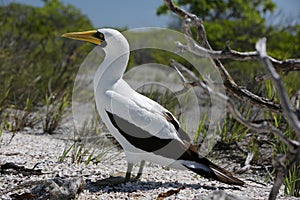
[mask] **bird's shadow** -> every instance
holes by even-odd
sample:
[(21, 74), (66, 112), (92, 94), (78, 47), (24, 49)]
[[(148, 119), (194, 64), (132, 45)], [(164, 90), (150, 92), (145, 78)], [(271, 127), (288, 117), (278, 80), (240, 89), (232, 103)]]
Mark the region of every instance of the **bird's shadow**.
[(227, 185), (229, 186), (217, 186), (219, 187), (197, 184), (185, 184), (177, 182), (178, 181), (172, 182), (148, 181), (134, 180), (133, 180), (129, 182), (114, 184), (110, 184), (116, 180), (114, 179), (122, 178), (124, 177), (110, 177), (104, 179), (93, 181), (89, 179), (86, 180), (86, 188), (89, 192), (94, 193), (101, 191), (101, 190), (107, 192), (130, 192), (143, 191), (147, 191), (156, 189), (161, 188), (179, 188), (183, 187), (185, 188), (202, 189), (214, 191), (217, 190), (241, 190), (241, 188), (239, 187), (233, 186)]

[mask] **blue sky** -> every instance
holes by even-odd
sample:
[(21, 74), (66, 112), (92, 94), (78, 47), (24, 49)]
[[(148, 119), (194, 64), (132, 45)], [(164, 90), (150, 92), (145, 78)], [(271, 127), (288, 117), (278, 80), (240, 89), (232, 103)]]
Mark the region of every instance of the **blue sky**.
[[(76, 7), (80, 9), (82, 13), (89, 17), (95, 27), (95, 28), (104, 27), (127, 27), (131, 28), (148, 27), (156, 26), (159, 27), (166, 27), (171, 20), (169, 16), (156, 16), (156, 8), (163, 3), (163, 0), (119, 0), (62, 0), (62, 2), (72, 4)], [(285, 17), (299, 21), (300, 15), (297, 13), (300, 13), (300, 0), (272, 0), (277, 4), (278, 10), (281, 10)], [(42, 1), (38, 0), (6, 0), (6, 2), (11, 2), (11, 1), (24, 3), (39, 6), (43, 5)]]

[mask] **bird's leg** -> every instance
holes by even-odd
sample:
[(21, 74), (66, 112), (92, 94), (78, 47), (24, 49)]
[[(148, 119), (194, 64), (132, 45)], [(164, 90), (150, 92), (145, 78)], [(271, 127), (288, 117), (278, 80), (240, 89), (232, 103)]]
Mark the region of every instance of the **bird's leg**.
[(142, 160), (140, 164), (140, 167), (138, 173), (136, 177), (136, 179), (138, 179), (142, 176), (142, 172), (145, 164), (145, 160)]
[(127, 164), (127, 169), (125, 177), (124, 178), (124, 173), (120, 173), (123, 175), (117, 174), (119, 175), (112, 175), (108, 178), (101, 180), (97, 183), (98, 186), (113, 185), (121, 184), (127, 182), (129, 182), (131, 179), (131, 173), (133, 166), (132, 162)]
[(128, 163), (127, 168), (125, 179), (125, 182), (130, 181), (132, 168), (133, 168), (133, 164), (132, 163)]

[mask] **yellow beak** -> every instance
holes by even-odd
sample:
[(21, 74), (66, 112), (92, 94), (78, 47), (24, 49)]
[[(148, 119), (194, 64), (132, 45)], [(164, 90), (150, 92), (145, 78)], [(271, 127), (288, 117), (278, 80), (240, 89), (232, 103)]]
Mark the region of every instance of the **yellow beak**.
[(97, 30), (96, 32), (96, 30), (92, 30), (90, 31), (76, 32), (66, 33), (61, 36), (67, 38), (71, 39), (83, 41), (89, 42), (97, 45), (99, 45), (104, 41), (96, 37)]

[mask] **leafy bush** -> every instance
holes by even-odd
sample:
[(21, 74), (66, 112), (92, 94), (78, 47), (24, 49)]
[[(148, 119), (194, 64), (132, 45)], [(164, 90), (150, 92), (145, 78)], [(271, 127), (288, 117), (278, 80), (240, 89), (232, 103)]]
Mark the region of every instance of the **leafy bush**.
[(0, 113), (6, 108), (11, 108), (23, 110), (31, 103), (30, 107), (33, 111), (46, 104), (45, 96), (51, 97), (54, 96), (62, 99), (56, 99), (56, 102), (62, 101), (66, 101), (64, 94), (71, 93), (75, 75), (79, 65), (92, 47), (81, 43), (64, 40), (61, 36), (63, 33), (83, 29), (91, 29), (91, 22), (74, 7), (70, 5), (64, 5), (58, 0), (51, 1), (45, 1), (44, 7), (35, 7), (14, 3), (3, 5), (0, 8), (0, 75), (0, 85), (5, 86), (0, 88)]

